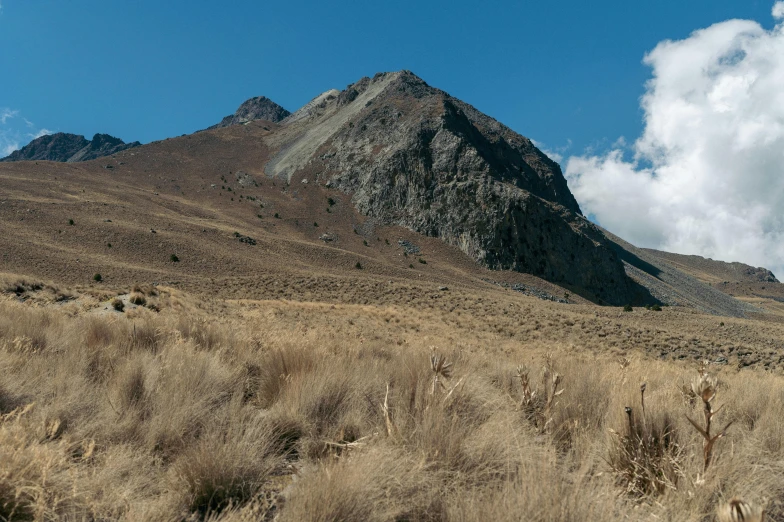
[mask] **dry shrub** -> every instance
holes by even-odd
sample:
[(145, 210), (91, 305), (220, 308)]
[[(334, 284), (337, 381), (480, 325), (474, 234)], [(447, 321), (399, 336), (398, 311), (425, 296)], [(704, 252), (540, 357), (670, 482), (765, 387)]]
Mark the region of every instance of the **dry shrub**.
[(214, 412), (228, 405), (235, 395), (242, 396), (237, 384), (237, 372), (226, 367), (214, 353), (196, 351), (184, 344), (171, 345), (157, 357), (145, 359), (145, 385), (153, 391), (146, 406), (151, 411), (145, 420), (144, 433), (147, 447), (166, 458), (176, 455), (184, 446), (183, 442), (198, 439)]
[(189, 314), (179, 315), (175, 328), (184, 339), (193, 342), (195, 346), (205, 350), (215, 350), (223, 346), (230, 345), (233, 341), (231, 332), (225, 328), (212, 321), (197, 317), (195, 318)]
[(53, 520), (66, 517), (69, 513), (88, 512), (87, 500), (80, 495), (78, 485), (81, 474), (72, 472), (66, 443), (62, 441), (46, 444), (40, 444), (35, 430), (31, 429), (28, 418), (32, 405), (24, 409), (15, 411), (0, 418), (0, 520)]
[(34, 352), (40, 352), (46, 350), (50, 343), (49, 339), (51, 334), (55, 340), (62, 330), (63, 325), (61, 317), (55, 315), (49, 310), (37, 308), (30, 308), (14, 306), (10, 303), (0, 303), (0, 341), (6, 340), (10, 345), (14, 345), (17, 351)]
[(129, 301), (133, 304), (139, 306), (144, 306), (147, 301), (145, 295), (139, 292), (132, 292), (129, 297)]
[(186, 511), (204, 516), (208, 516), (245, 503), (252, 499), (273, 473), (282, 465), (283, 457), (275, 427), (267, 424), (262, 414), (245, 412), (231, 408), (222, 418), (216, 419), (199, 440), (182, 452), (172, 466), (173, 488), (179, 491)]
[(254, 380), (257, 388), (254, 394), (261, 407), (268, 407), (275, 403), (283, 390), (295, 379), (299, 378), (302, 374), (314, 371), (319, 364), (323, 364), (325, 358), (320, 354), (302, 347), (288, 347), (271, 351), (265, 355), (258, 366), (258, 374)]
[(527, 521), (555, 521), (572, 522), (614, 520), (621, 519), (616, 496), (606, 483), (591, 477), (587, 472), (590, 466), (569, 470), (561, 461), (556, 452), (535, 444), (529, 439), (518, 439), (517, 457), (508, 464), (517, 472), (503, 480), (489, 482), (483, 486), (468, 490), (460, 490), (446, 500), (445, 514), (438, 519), (453, 522), (469, 522), (479, 520), (491, 520), (500, 522)]
[(115, 341), (117, 332), (116, 324), (104, 318), (92, 317), (84, 320), (84, 342), (87, 348), (94, 350), (106, 348)]
[(329, 522), (333, 521), (354, 522), (365, 522), (397, 520), (421, 520), (427, 498), (426, 494), (428, 486), (427, 476), (417, 464), (407, 453), (390, 447), (379, 446), (331, 463), (322, 464), (304, 475), (295, 483), (281, 513), (281, 521), (292, 521)]
[(669, 489), (676, 490), (682, 473), (683, 450), (679, 442), (677, 429), (669, 413), (659, 411), (636, 416), (633, 408), (626, 407), (627, 425), (621, 432), (616, 431), (612, 433), (608, 459), (608, 463), (616, 474), (620, 483), (627, 493), (638, 496), (660, 495)]
[[(362, 437), (369, 428), (366, 416), (362, 414), (366, 400), (361, 394), (362, 389), (353, 373), (325, 358), (310, 371), (305, 371), (301, 366), (298, 372), (278, 379), (281, 386), (272, 410), (276, 414), (285, 419), (295, 419), (306, 435), (299, 444), (297, 451), (314, 458), (319, 458), (327, 455), (335, 448), (334, 443), (353, 442)], [(294, 359), (303, 363), (303, 359)]]

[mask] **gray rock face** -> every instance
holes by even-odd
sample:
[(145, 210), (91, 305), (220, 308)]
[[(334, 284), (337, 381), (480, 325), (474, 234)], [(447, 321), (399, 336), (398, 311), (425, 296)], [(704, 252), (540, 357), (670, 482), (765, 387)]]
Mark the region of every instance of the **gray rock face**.
[(527, 272), (572, 287), (576, 291), (603, 303), (616, 304), (654, 300), (645, 290), (625, 275), (623, 264), (600, 230), (582, 217), (579, 206), (569, 190), (558, 165), (536, 148), (531, 141), (463, 102), (429, 85), (408, 71), (366, 77), (335, 95), (333, 90), (316, 99), (307, 114), (294, 113), (288, 120), (278, 155), (267, 164), (267, 174), (291, 178), (302, 167), (317, 171), (319, 180), (352, 195), (354, 204), (360, 212), (381, 222), (403, 226), (426, 235), (441, 238), (490, 268)]
[(121, 140), (106, 134), (96, 134), (90, 142), (83, 136), (65, 133), (57, 133), (55, 134), (42, 136), (32, 141), (28, 145), (4, 158), (0, 161), (45, 161), (68, 162), (86, 161), (109, 155), (141, 145), (138, 141), (126, 144)]
[(236, 125), (240, 125), (252, 121), (260, 119), (275, 122), (279, 122), (291, 114), (291, 113), (271, 100), (263, 96), (249, 99), (242, 103), (234, 114), (224, 117), (221, 122), (208, 128), (209, 129), (221, 128)]

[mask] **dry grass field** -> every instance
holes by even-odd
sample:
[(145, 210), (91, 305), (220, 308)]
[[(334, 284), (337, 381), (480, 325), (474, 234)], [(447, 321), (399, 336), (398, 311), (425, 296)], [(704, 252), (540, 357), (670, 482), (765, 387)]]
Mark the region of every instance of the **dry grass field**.
[[(63, 287), (5, 274), (0, 313), (0, 520), (312, 520), (316, 521), (419, 520), (640, 520), (702, 521), (731, 520), (743, 509), (767, 508), (768, 521), (784, 517), (784, 380), (779, 356), (784, 327), (774, 321), (717, 318), (675, 308), (627, 312), (585, 304), (558, 304), (502, 289), (437, 290), (424, 283), (395, 290), (413, 299), (359, 304), (332, 299), (225, 299), (153, 285)], [(720, 434), (706, 462), (703, 436), (687, 417), (705, 429), (704, 393), (712, 412), (710, 439)], [(725, 505), (735, 497), (749, 504)]]

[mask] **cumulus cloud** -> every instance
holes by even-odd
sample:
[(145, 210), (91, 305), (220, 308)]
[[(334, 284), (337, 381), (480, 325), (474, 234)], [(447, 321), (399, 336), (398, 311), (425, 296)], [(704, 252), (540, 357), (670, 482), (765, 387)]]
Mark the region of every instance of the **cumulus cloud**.
[(782, 272), (784, 268), (784, 87), (784, 0), (776, 3), (771, 13), (780, 22), (770, 31), (751, 20), (729, 20), (695, 32), (684, 40), (660, 42), (643, 60), (653, 71), (640, 104), (644, 112), (644, 133), (633, 143), (617, 142), (608, 152), (598, 155), (590, 152), (568, 158), (565, 172), (570, 187), (584, 211), (603, 226), (639, 246), (749, 263)]
[(784, 1), (777, 1), (772, 10), (772, 14), (775, 19), (780, 19), (784, 18)]

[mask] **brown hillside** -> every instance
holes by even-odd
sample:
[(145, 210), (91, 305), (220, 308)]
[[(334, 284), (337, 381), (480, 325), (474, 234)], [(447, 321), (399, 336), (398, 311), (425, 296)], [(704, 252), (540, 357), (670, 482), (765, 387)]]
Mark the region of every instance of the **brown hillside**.
[[(271, 153), (264, 140), (278, 128), (273, 122), (257, 122), (165, 140), (94, 161), (75, 164), (43, 162), (6, 163), (0, 166), (0, 270), (42, 277), (66, 284), (89, 283), (96, 272), (111, 284), (169, 281), (196, 292), (261, 299), (284, 293), (290, 297), (304, 299), (307, 295), (337, 296), (340, 282), (361, 278), (365, 283), (357, 288), (356, 300), (380, 299), (394, 302), (408, 297), (391, 290), (389, 281), (445, 286), (496, 287), (484, 280), (531, 285), (560, 298), (565, 290), (532, 276), (511, 272), (494, 272), (482, 269), (458, 250), (434, 238), (425, 238), (402, 228), (378, 226), (356, 213), (348, 195), (296, 177), (292, 182), (265, 177), (262, 170)], [(399, 240), (409, 241), (422, 252), (405, 255)], [(170, 261), (173, 253), (180, 262)]]

